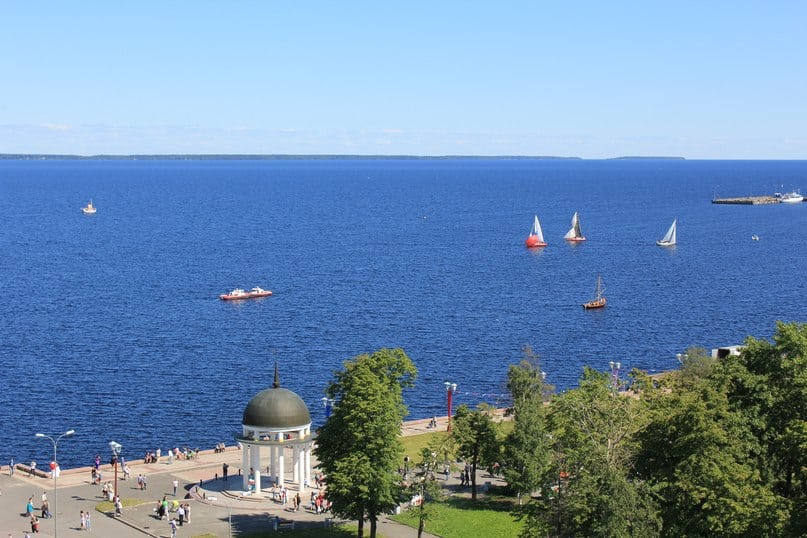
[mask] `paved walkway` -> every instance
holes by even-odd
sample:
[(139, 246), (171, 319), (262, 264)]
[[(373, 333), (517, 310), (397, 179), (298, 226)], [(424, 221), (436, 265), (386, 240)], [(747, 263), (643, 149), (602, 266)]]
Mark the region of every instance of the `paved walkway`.
[[(30, 523), (24, 512), (27, 499), (32, 496), (38, 516), (42, 493), (46, 493), (56, 518), (40, 519), (40, 536), (70, 536), (80, 532), (79, 514), (82, 510), (91, 512), (91, 533), (98, 536), (120, 538), (151, 536), (157, 538), (170, 538), (169, 521), (158, 519), (154, 510), (164, 495), (170, 501), (177, 500), (191, 505), (191, 524), (179, 528), (178, 538), (188, 537), (207, 533), (218, 536), (236, 536), (271, 528), (275, 516), (295, 522), (295, 529), (307, 526), (325, 526), (332, 523), (330, 515), (318, 514), (304, 508), (294, 512), (267, 498), (243, 497), (240, 492), (241, 478), (238, 474), (241, 463), (241, 451), (231, 445), (224, 452), (202, 451), (197, 458), (190, 460), (175, 460), (170, 464), (165, 456), (157, 463), (129, 462), (132, 477), (127, 481), (122, 480), (122, 472), (118, 473), (118, 492), (121, 498), (143, 500), (142, 504), (124, 509), (123, 518), (114, 518), (95, 511), (95, 506), (103, 500), (100, 486), (91, 484), (91, 467), (63, 471), (58, 479), (58, 497), (54, 498), (54, 481), (48, 478), (32, 477), (19, 470), (10, 476), (6, 465), (0, 475), (0, 538), (21, 538), (26, 530), (30, 532)], [(384, 518), (379, 525), (379, 533), (388, 538), (409, 538), (417, 535), (416, 530)], [(428, 427), (429, 419), (406, 422), (401, 430), (404, 436), (436, 431)], [(114, 479), (109, 464), (101, 466), (104, 482)], [(147, 489), (139, 490), (136, 479), (139, 473), (147, 476)], [(219, 479), (224, 462), (230, 466), (229, 481)], [(458, 477), (452, 477), (444, 484), (453, 489), (459, 487)], [(446, 420), (438, 419), (437, 431), (446, 429)], [(310, 494), (302, 495), (304, 507), (308, 505)], [(177, 496), (173, 495), (173, 481), (178, 480)], [(478, 484), (492, 479), (480, 477)]]

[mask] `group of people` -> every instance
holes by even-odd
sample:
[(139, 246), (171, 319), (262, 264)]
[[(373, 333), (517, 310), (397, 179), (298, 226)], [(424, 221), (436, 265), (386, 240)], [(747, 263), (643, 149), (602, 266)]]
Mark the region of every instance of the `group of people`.
[[(35, 509), (33, 501), (33, 496), (30, 496), (26, 504), (26, 515), (29, 519), (32, 533), (39, 533), (39, 519), (34, 512)], [(43, 491), (41, 507), (42, 518), (49, 518), (53, 516), (50, 512), (47, 498), (47, 494)]]
[[(162, 500), (158, 502), (155, 510), (157, 517), (161, 520), (167, 519), (170, 521), (176, 521), (179, 526), (182, 526), (191, 522), (190, 517), (191, 508), (189, 503), (180, 503), (176, 500), (169, 502), (165, 496), (163, 496)], [(170, 516), (171, 512), (176, 513), (177, 518), (171, 518)]]
[(91, 519), (90, 510), (86, 511), (82, 510), (80, 513), (80, 531), (91, 531)]
[(226, 447), (225, 443), (221, 442), (222, 443), (217, 443), (214, 448), (214, 453), (221, 453), (225, 451)]
[(331, 502), (326, 499), (322, 491), (315, 490), (311, 492), (310, 503), (309, 508), (317, 514), (324, 513), (331, 509)]

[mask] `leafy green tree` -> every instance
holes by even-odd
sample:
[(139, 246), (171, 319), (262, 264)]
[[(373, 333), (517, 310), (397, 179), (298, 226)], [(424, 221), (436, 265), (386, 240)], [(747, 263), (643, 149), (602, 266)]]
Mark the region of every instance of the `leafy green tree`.
[(457, 454), (466, 461), (471, 463), (472, 498), (474, 502), (477, 498), (476, 472), (479, 465), (492, 465), (500, 453), (496, 426), (491, 417), (488, 409), (484, 406), (480, 409), (471, 411), (466, 405), (461, 405), (457, 410), (453, 423), (452, 436), (456, 443)]
[(807, 324), (779, 322), (772, 342), (747, 338), (744, 349), (739, 356), (730, 356), (722, 361), (714, 376), (716, 383), (721, 383), (728, 398), (731, 408), (743, 417), (759, 443), (755, 462), (762, 475), (762, 479), (779, 498), (778, 506), (790, 511), (788, 536), (807, 536), (807, 517), (800, 508), (807, 505), (807, 395)]
[(333, 504), (333, 512), (341, 517), (358, 521), (358, 537), (363, 538), (365, 517), (370, 522), (370, 538), (376, 538), (378, 516), (392, 511), (402, 498), (402, 485), (397, 470), (404, 451), (400, 441), (400, 425), (407, 413), (402, 396), (403, 389), (412, 385), (417, 372), (411, 361), (401, 349), (382, 349), (370, 355), (363, 355), (346, 362), (343, 370), (335, 374), (335, 379), (329, 386), (327, 392), (336, 402), (333, 412), (320, 430), (315, 452), (328, 482), (327, 497)]
[[(763, 426), (756, 432), (767, 448), (767, 459), (778, 489), (784, 496), (790, 498), (797, 494), (807, 494), (804, 474), (807, 469), (807, 373), (807, 324), (785, 323), (779, 322), (772, 343), (751, 338), (746, 341), (746, 348), (739, 357), (731, 360), (741, 364), (752, 375), (762, 382), (753, 387), (755, 391), (753, 400), (765, 420), (756, 425)], [(747, 391), (732, 391), (728, 394), (730, 399), (738, 404), (738, 408), (748, 409), (744, 402), (749, 395)]]
[(412, 509), (416, 511), (418, 516), (418, 538), (421, 538), (428, 521), (432, 520), (437, 512), (434, 508), (434, 502), (442, 500), (443, 496), (442, 490), (436, 476), (438, 464), (438, 456), (444, 449), (445, 440), (435, 436), (429, 445), (421, 450), (420, 457), (415, 466), (411, 480), (407, 480), (407, 490), (413, 499), (417, 498), (418, 502)]
[[(748, 418), (731, 407), (727, 395), (730, 378), (721, 373), (725, 366), (716, 362), (696, 376), (684, 370), (669, 377), (667, 389), (642, 399), (649, 405), (649, 422), (636, 438), (641, 446), (637, 462), (637, 474), (649, 483), (659, 502), (663, 520), (663, 535), (672, 537), (683, 536), (701, 537), (722, 536), (781, 536), (786, 512), (761, 477), (757, 463), (760, 446), (753, 434)], [(698, 361), (699, 369), (705, 362)]]
[(636, 536), (649, 537), (659, 535), (660, 523), (656, 506), (646, 483), (636, 477), (634, 469), (636, 447), (634, 436), (644, 425), (642, 401), (613, 391), (609, 375), (586, 368), (579, 387), (553, 399), (548, 417), (551, 434), (552, 459), (544, 480), (541, 499), (532, 503), (521, 513), (526, 522), (522, 537), (553, 536)]
[(507, 387), (513, 399), (512, 413), (514, 426), (505, 443), (503, 461), (503, 470), (506, 481), (517, 493), (521, 505), (521, 496), (539, 489), (549, 461), (550, 452), (545, 422), (545, 414), (544, 396), (547, 391), (538, 359), (527, 345), (524, 351), (526, 357), (517, 365), (511, 365), (508, 371)]

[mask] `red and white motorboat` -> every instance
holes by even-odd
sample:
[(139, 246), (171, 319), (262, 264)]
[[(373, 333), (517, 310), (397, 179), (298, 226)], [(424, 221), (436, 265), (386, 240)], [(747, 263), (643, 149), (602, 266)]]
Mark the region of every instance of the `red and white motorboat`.
[(251, 298), (257, 298), (264, 297), (272, 295), (272, 291), (268, 290), (264, 290), (259, 287), (253, 287), (248, 293)]
[(259, 287), (255, 287), (248, 291), (238, 288), (235, 289), (228, 293), (219, 295), (219, 298), (223, 300), (241, 300), (271, 296), (272, 292), (268, 290), (265, 290)]

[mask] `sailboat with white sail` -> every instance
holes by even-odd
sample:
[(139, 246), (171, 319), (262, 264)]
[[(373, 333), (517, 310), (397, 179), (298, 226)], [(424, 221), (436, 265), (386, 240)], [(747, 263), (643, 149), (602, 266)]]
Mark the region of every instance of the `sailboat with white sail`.
[(535, 215), (533, 224), (529, 235), (525, 242), (526, 247), (530, 248), (545, 247), (547, 246), (547, 243), (545, 242), (541, 226), (537, 215)]
[(580, 220), (577, 212), (575, 212), (572, 219), (572, 228), (568, 231), (564, 237), (565, 240), (572, 242), (581, 242), (587, 240), (582, 234), (580, 224)]
[(666, 247), (671, 246), (675, 246), (677, 243), (677, 220), (675, 218), (670, 227), (662, 239), (656, 241), (656, 245)]
[(602, 283), (600, 275), (598, 275), (594, 298), (590, 301), (583, 304), (584, 309), (595, 309), (602, 308), (606, 306), (607, 301), (604, 295), (605, 288), (602, 285)]

